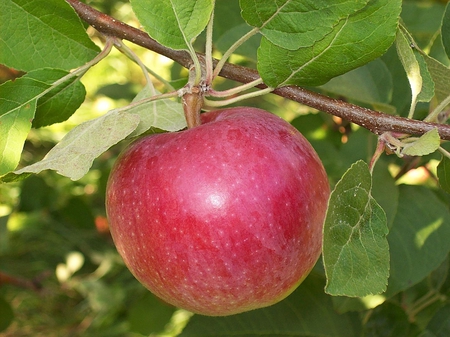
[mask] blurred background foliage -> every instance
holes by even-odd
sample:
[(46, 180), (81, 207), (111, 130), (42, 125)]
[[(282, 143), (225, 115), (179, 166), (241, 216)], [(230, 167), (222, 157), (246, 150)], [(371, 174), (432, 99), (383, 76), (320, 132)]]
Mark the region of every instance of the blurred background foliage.
[[(0, 185), (0, 332), (1, 337), (42, 336), (147, 336), (151, 334), (161, 336), (177, 335), (191, 315), (161, 302), (141, 286), (127, 270), (115, 249), (110, 236), (104, 206), (105, 187), (110, 168), (125, 142), (121, 142), (97, 159), (89, 173), (78, 181), (72, 181), (49, 170), (19, 182)], [(72, 127), (130, 102), (146, 83), (140, 68), (114, 49), (107, 58), (88, 72), (82, 80), (87, 92), (86, 100), (79, 110), (66, 122), (38, 129), (33, 129), (25, 145), (21, 164), (30, 164), (42, 158)], [(341, 120), (273, 95), (243, 102), (271, 111), (290, 121), (311, 141), (324, 163), (333, 185), (350, 165), (359, 159), (369, 161), (376, 143), (376, 137), (365, 130)], [(400, 159), (395, 156), (384, 156), (378, 165), (380, 174), (375, 173), (375, 195), (388, 213), (391, 202), (384, 192), (391, 182), (437, 186), (435, 171), (440, 156), (432, 156)], [(448, 64), (448, 59), (440, 56), (441, 48), (434, 43), (446, 1), (405, 1), (402, 18), (422, 48)], [(230, 31), (226, 27), (238, 25), (241, 21), (237, 2), (217, 1), (217, 12), (228, 13), (216, 18), (215, 38), (218, 56), (246, 29), (244, 24)], [(381, 60), (390, 71), (393, 91), (387, 99), (386, 110), (393, 106), (401, 115), (408, 111), (410, 99), (409, 86), (403, 70), (396, 59), (394, 50), (390, 50)], [(138, 47), (128, 44), (148, 66), (177, 87), (185, 83), (187, 71), (166, 58)], [(92, 0), (89, 4), (133, 26), (139, 26), (128, 2), (120, 0)], [(257, 37), (239, 51), (233, 62), (254, 67)], [(405, 312), (393, 304), (394, 308), (381, 307), (372, 313), (370, 322), (377, 322), (377, 316), (384, 318), (383, 309), (398, 314), (390, 319), (408, 323), (403, 316)], [(396, 335), (393, 331), (376, 333), (382, 324), (371, 328), (372, 336)], [(0, 73), (3, 82), (17, 75), (4, 68)], [(91, 27), (87, 29), (94, 41), (101, 45), (101, 39)], [(234, 85), (229, 81), (218, 81), (217, 88), (223, 89)], [(422, 283), (404, 296), (415, 297), (414, 292), (422, 293)], [(342, 98), (330, 88), (314, 88)], [(362, 105), (371, 105), (348, 96), (344, 98)], [(450, 205), (449, 195), (441, 193), (440, 198)], [(392, 323), (392, 326), (403, 333), (405, 329)], [(423, 103), (420, 108), (426, 113), (428, 105)], [(165, 91), (160, 83), (156, 83), (158, 90)], [(322, 274), (320, 264), (314, 273)], [(391, 175), (382, 173), (387, 166)], [(197, 44), (201, 48), (203, 42), (201, 36)]]

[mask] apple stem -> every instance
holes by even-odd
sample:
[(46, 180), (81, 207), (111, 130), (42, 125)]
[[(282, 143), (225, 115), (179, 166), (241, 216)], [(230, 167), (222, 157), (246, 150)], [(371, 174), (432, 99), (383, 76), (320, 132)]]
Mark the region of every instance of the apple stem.
[(211, 100), (205, 99), (204, 102), (206, 108), (214, 108), (221, 107), (235, 103), (243, 100), (260, 96), (264, 95), (273, 91), (274, 89), (275, 88), (268, 87), (267, 88), (245, 94), (239, 95), (239, 96), (224, 100)]
[(377, 147), (374, 154), (371, 159), (369, 166), (369, 168), (372, 175), (376, 163), (380, 157), (383, 152), (385, 151), (386, 143), (385, 138), (380, 136), (378, 139), (378, 142)]
[(201, 125), (200, 115), (201, 109), (203, 105), (203, 95), (198, 87), (193, 87), (191, 92), (184, 94), (182, 98), (183, 104), (183, 108), (187, 124), (188, 130), (195, 127)]
[(212, 55), (213, 45), (212, 40), (213, 42), (213, 28), (214, 14), (214, 10), (213, 8), (209, 22), (207, 26), (206, 34), (205, 55), (205, 65), (206, 75), (205, 82), (207, 85), (211, 85), (213, 80), (213, 59)]

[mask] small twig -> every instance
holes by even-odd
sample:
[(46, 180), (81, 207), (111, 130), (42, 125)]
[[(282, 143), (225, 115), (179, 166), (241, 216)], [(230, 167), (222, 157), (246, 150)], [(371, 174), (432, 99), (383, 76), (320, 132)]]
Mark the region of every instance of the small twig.
[(404, 163), (399, 172), (398, 172), (394, 178), (395, 181), (399, 180), (402, 177), (411, 170), (415, 168), (417, 168), (420, 163), (421, 159), (422, 161), (421, 157), (410, 157), (406, 158)]
[(48, 273), (46, 272), (32, 280), (27, 279), (0, 272), (0, 286), (3, 284), (8, 284), (13, 285), (17, 287), (28, 289), (35, 291), (39, 291), (43, 288), (41, 283), (42, 279), (48, 277)]
[(419, 299), (416, 303), (414, 303), (410, 310), (407, 311), (408, 318), (410, 322), (415, 322), (416, 318), (417, 315), (423, 310), (438, 301), (443, 301), (447, 300), (445, 295), (435, 291), (431, 291), (427, 294), (423, 296), (425, 297)]
[[(450, 140), (450, 125), (425, 122), (386, 114), (328, 97), (306, 89), (294, 86), (287, 86), (273, 90), (273, 93), (286, 98), (339, 117), (361, 126), (378, 135), (388, 131), (416, 135), (421, 135), (434, 128), (438, 129), (441, 139)], [(189, 69), (193, 62), (188, 52), (173, 50), (162, 45), (153, 40), (144, 32), (115, 19), (77, 0), (66, 0), (75, 10), (80, 18), (104, 34), (124, 39), (172, 59), (181, 65)], [(256, 70), (232, 64), (225, 63), (219, 74), (222, 77), (243, 83), (254, 81), (260, 77)], [(201, 53), (197, 55), (204, 64), (204, 57)], [(258, 88), (266, 88), (263, 84)]]
[[(146, 67), (137, 55), (129, 48), (124, 44), (122, 42), (120, 39), (114, 38), (114, 46), (140, 67), (143, 74), (145, 78), (147, 85), (152, 86), (150, 87), (154, 90), (153, 84), (149, 76), (149, 74)], [(156, 93), (157, 92), (153, 92), (153, 95), (156, 95)]]
[(114, 42), (114, 46), (121, 52), (140, 67), (143, 73), (146, 80), (148, 86), (151, 86), (154, 91), (153, 84), (149, 77), (149, 74), (156, 78), (156, 80), (160, 81), (164, 86), (166, 86), (169, 91), (175, 91), (176, 89), (167, 81), (158, 74), (153, 71), (147, 67), (133, 51), (128, 47), (119, 39), (115, 37)]
[(150, 97), (145, 98), (141, 100), (131, 102), (131, 103), (122, 107), (113, 110), (118, 111), (124, 111), (129, 110), (143, 104), (159, 100), (161, 100), (169, 98), (174, 98), (179, 96), (178, 91), (173, 91), (175, 92), (170, 92), (162, 94), (154, 95)]

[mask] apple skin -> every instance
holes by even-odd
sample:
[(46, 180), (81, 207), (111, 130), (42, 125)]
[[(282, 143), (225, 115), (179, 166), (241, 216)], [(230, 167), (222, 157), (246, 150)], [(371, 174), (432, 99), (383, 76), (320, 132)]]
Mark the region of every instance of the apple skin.
[(135, 141), (122, 152), (112, 170), (107, 184), (106, 207), (113, 240), (125, 263), (136, 278), (152, 292), (166, 302), (199, 314), (214, 316), (230, 315), (271, 305), (285, 298), (300, 284), (314, 266), (321, 252), (323, 223), (330, 193), (328, 179), (320, 160), (308, 141), (290, 124), (278, 117), (260, 109), (240, 107), (209, 112), (201, 115), (202, 125), (185, 131), (147, 136)]

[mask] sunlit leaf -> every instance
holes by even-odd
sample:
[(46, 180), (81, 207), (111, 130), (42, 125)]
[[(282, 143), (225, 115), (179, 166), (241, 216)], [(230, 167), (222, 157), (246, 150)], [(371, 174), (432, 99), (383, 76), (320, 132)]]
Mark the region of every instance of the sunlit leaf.
[(362, 161), (358, 161), (348, 170), (337, 184), (330, 197), (329, 206), (324, 226), (323, 251), (323, 258), (327, 279), (326, 292), (333, 295), (338, 295), (362, 297), (367, 295), (380, 293), (385, 290), (389, 273), (389, 249), (386, 237), (388, 232), (386, 215), (371, 194), (372, 186), (372, 178), (368, 166)]
[(149, 35), (160, 43), (173, 49), (182, 50), (187, 50), (189, 45), (205, 28), (210, 18), (214, 4), (214, 0), (171, 0), (167, 1), (161, 0), (132, 0), (131, 3), (134, 11), (139, 20)]
[[(74, 180), (79, 179), (87, 173), (92, 164), (93, 160), (110, 147), (128, 136), (135, 137), (153, 127), (169, 131), (176, 131), (182, 129), (186, 124), (181, 103), (170, 100), (157, 100), (138, 105), (127, 109), (127, 111), (113, 110), (96, 119), (82, 123), (70, 131), (46, 156), (43, 160), (14, 172), (17, 176), (24, 173), (38, 173), (44, 170), (51, 169)], [(152, 96), (150, 90), (146, 88), (136, 97), (135, 101)], [(10, 177), (6, 177), (6, 181), (15, 180)]]
[(412, 96), (410, 111), (410, 116), (412, 116), (418, 101), (430, 101), (434, 95), (434, 84), (429, 73), (425, 62), (422, 55), (414, 49), (416, 45), (411, 36), (403, 28), (398, 30), (396, 40), (396, 46), (397, 52), (407, 75), (411, 90)]
[(25, 140), (31, 128), (31, 124), (35, 113), (38, 95), (42, 93), (47, 87), (46, 85), (30, 78), (23, 77), (13, 82), (7, 82), (0, 86), (0, 176), (15, 169), (19, 162)]
[(2, 0), (0, 15), (0, 63), (18, 69), (27, 71), (39, 68), (50, 67), (68, 70), (82, 65), (94, 57), (98, 52), (98, 48), (89, 38), (81, 22), (69, 4), (60, 0)]
[[(140, 123), (130, 136), (137, 136), (145, 132), (152, 127), (158, 128), (167, 131), (177, 131), (186, 127), (186, 121), (183, 109), (182, 104), (171, 99), (162, 99), (141, 104), (136, 107), (129, 109), (129, 112), (140, 116)], [(135, 102), (152, 96), (155, 94), (159, 94), (159, 92), (154, 92), (147, 86), (134, 98), (133, 102)]]
[(14, 172), (15, 174), (30, 173), (38, 173), (44, 170), (50, 169), (55, 170), (60, 174), (75, 180), (79, 179), (87, 173), (93, 162), (93, 160), (110, 147), (130, 134), (138, 125), (140, 118), (136, 115), (121, 111), (114, 110), (96, 119), (85, 122), (77, 126), (68, 133), (55, 147), (51, 149), (43, 160)]
[(410, 84), (412, 95), (412, 102), (411, 104), (414, 108), (417, 102), (417, 97), (422, 89), (422, 77), (420, 73), (420, 68), (419, 64), (414, 55), (414, 53), (407, 38), (400, 28), (397, 33), (396, 44), (397, 52), (405, 70)]
[[(0, 135), (0, 175), (2, 175), (15, 169), (19, 162), (24, 142), (29, 132), (33, 122), (33, 126), (41, 126), (65, 120), (77, 109), (84, 99), (84, 87), (73, 78), (61, 84), (45, 95), (41, 97), (44, 92), (51, 87), (52, 83), (68, 74), (68, 72), (54, 69), (37, 69), (16, 80), (7, 82), (0, 86)], [(37, 122), (33, 120), (36, 116)]]
[(416, 156), (423, 156), (432, 153), (438, 149), (440, 145), (440, 138), (437, 128), (430, 130), (424, 134), (418, 139), (413, 142), (406, 144), (403, 148), (401, 152), (403, 155)]

